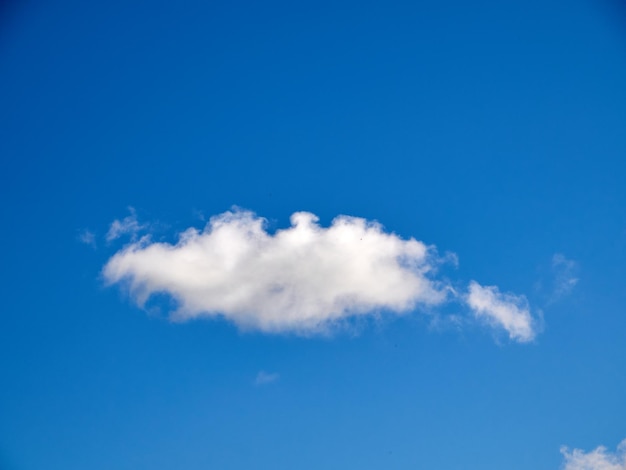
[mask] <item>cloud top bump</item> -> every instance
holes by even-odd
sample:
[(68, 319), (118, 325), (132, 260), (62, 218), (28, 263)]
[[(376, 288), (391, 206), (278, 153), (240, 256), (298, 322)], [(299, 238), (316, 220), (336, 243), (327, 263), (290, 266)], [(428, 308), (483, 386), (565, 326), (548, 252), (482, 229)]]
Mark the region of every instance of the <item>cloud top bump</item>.
[(616, 453), (610, 452), (604, 446), (600, 446), (593, 450), (587, 453), (579, 449), (575, 449), (571, 451), (566, 447), (561, 448), (561, 452), (564, 456), (565, 460), (562, 470), (626, 470), (626, 438), (618, 445)]
[(521, 342), (531, 341), (536, 335), (535, 322), (532, 317), (525, 297), (506, 293), (501, 293), (496, 286), (483, 286), (472, 280), (469, 285), (469, 290), (466, 301), (476, 317), (485, 321), (492, 326), (505, 329), (511, 339)]
[(144, 239), (132, 243), (114, 255), (103, 268), (103, 276), (109, 284), (126, 282), (136, 302), (142, 306), (154, 293), (167, 293), (179, 304), (172, 317), (182, 320), (200, 317), (224, 316), (241, 327), (269, 332), (316, 332), (338, 320), (375, 311), (386, 310), (398, 313), (410, 311), (420, 304), (437, 304), (445, 299), (444, 290), (427, 275), (433, 268), (432, 252), (426, 245), (412, 238), (405, 240), (392, 233), (385, 232), (380, 224), (355, 217), (339, 216), (326, 228), (320, 226), (316, 215), (306, 212), (296, 212), (291, 217), (291, 226), (271, 234), (265, 230), (265, 220), (248, 211), (233, 210), (211, 218), (204, 230), (189, 229), (182, 233), (177, 244), (159, 243)]

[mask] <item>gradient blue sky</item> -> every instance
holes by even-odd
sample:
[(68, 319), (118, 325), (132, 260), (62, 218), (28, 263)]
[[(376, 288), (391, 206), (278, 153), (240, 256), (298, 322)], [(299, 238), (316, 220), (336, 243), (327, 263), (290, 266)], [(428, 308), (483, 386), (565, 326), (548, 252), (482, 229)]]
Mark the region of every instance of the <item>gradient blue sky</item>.
[[(10, 1), (0, 9), (0, 187), (2, 312), (0, 316), (0, 468), (13, 470), (136, 469), (412, 469), (555, 470), (564, 465), (559, 446), (591, 450), (601, 444), (613, 450), (626, 435), (626, 12), (620, 3), (600, 0), (476, 2), (166, 2)], [(312, 211), (326, 227), (339, 213), (376, 220), (403, 239), (412, 237), (458, 255), (459, 267), (448, 266), (444, 275), (464, 285), (472, 279), (527, 298), (532, 314), (543, 319), (543, 329), (531, 343), (520, 344), (482, 325), (459, 303), (446, 304), (435, 314), (416, 310), (399, 318), (384, 313), (327, 336), (243, 332), (226, 320), (167, 321), (168, 297), (155, 299), (161, 313), (138, 308), (121, 288), (103, 285), (102, 267), (129, 239), (105, 241), (111, 222), (125, 218), (131, 205), (155, 237), (174, 241), (176, 234), (234, 205), (252, 210), (269, 221), (269, 231), (287, 227), (293, 211)], [(575, 288), (558, 293), (561, 280), (576, 277)], [(91, 233), (94, 243), (81, 243)]]

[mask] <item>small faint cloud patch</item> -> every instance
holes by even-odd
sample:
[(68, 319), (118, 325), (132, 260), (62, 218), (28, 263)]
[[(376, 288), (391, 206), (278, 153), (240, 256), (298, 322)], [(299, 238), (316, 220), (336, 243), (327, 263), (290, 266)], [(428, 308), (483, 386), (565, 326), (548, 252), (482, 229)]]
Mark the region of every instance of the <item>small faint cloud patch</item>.
[(444, 263), (452, 265), (455, 269), (459, 267), (459, 260), (457, 254), (453, 252), (447, 251), (446, 251), (444, 255), (441, 259)]
[(550, 302), (554, 302), (570, 294), (579, 281), (578, 274), (578, 264), (574, 261), (565, 257), (563, 254), (557, 253), (552, 258), (552, 264), (551, 264), (553, 276), (553, 290), (550, 298)]
[(96, 244), (96, 238), (94, 232), (91, 231), (87, 229), (82, 229), (79, 233), (77, 238), (80, 243), (91, 246), (95, 249), (97, 247)]
[(193, 209), (192, 214), (194, 218), (203, 222), (206, 222), (206, 217), (203, 211), (197, 209)]
[(280, 376), (278, 373), (270, 373), (262, 370), (257, 373), (254, 383), (257, 387), (258, 386), (268, 385), (275, 382), (279, 380)]
[(545, 308), (562, 300), (572, 294), (574, 288), (578, 285), (580, 268), (578, 263), (572, 259), (570, 259), (561, 253), (555, 253), (550, 260), (549, 265), (544, 265), (539, 267), (539, 276), (534, 285), (535, 293), (542, 297)]
[(135, 210), (132, 206), (128, 208), (130, 214), (121, 220), (117, 219), (113, 221), (106, 235), (106, 241), (111, 242), (125, 235), (130, 235), (132, 241), (136, 241), (138, 233), (148, 228), (148, 224), (139, 224)]

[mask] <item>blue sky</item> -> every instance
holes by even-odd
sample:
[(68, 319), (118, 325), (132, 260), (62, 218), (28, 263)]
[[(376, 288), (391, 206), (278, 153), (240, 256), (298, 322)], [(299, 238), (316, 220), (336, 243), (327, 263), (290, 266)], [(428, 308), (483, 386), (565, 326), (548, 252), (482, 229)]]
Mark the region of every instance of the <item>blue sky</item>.
[(612, 1), (406, 2), (91, 2), (34, 0), (3, 5), (0, 40), (0, 151), (2, 313), (0, 317), (0, 469), (290, 469), (378, 468), (623, 470), (626, 463), (620, 442), (626, 438), (626, 131), (626, 9)]

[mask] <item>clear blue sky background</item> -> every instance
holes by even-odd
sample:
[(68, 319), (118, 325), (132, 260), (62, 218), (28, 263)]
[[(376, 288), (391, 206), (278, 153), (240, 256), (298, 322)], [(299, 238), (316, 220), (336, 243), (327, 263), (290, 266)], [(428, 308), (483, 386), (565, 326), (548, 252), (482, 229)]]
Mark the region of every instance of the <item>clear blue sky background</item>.
[[(6, 2), (0, 11), (0, 218), (2, 225), (0, 344), (0, 468), (14, 470), (195, 469), (413, 469), (554, 470), (561, 465), (560, 445), (590, 449), (601, 443), (613, 448), (626, 434), (626, 12), (617, 2), (582, 0), (442, 2), (243, 2), (37, 1)], [(546, 328), (531, 344), (515, 344), (477, 325), (435, 328), (423, 313), (368, 322), (357, 335), (343, 332), (329, 338), (244, 333), (225, 321), (195, 321), (176, 325), (139, 309), (115, 288), (104, 288), (99, 271), (120, 245), (103, 242), (110, 221), (125, 216), (129, 205), (169, 237), (189, 226), (203, 227), (198, 215), (219, 214), (234, 204), (256, 211), (275, 227), (286, 227), (290, 213), (304, 209), (318, 214), (324, 225), (340, 213), (380, 220), (388, 230), (455, 252), (461, 261), (454, 278), (478, 281), (527, 296), (534, 313), (543, 312)], [(575, 261), (580, 280), (570, 294), (550, 303), (555, 252)], [(279, 380), (260, 386), (253, 384), (259, 371), (279, 374)], [(94, 231), (97, 248), (78, 242), (80, 232)]]

